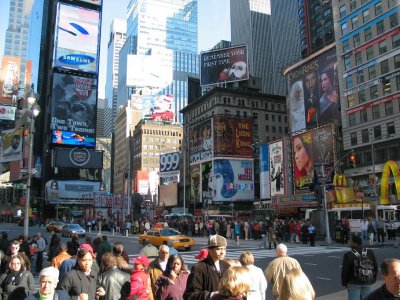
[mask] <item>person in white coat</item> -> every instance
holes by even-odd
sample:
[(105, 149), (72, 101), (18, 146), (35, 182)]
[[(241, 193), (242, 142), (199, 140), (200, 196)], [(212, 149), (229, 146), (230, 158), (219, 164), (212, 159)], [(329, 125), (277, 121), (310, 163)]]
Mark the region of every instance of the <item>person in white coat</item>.
[(247, 295), (247, 300), (265, 300), (266, 297), (267, 283), (266, 279), (262, 270), (254, 265), (255, 260), (253, 254), (249, 251), (244, 251), (240, 256), (239, 260), (241, 264), (245, 267), (249, 269), (249, 273), (251, 278), (251, 287), (249, 292)]

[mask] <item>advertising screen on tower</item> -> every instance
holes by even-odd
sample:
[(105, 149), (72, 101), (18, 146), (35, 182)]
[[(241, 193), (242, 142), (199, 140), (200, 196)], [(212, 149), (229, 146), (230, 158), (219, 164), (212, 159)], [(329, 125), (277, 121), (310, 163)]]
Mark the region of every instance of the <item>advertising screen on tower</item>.
[(96, 100), (97, 84), (97, 80), (93, 78), (89, 78), (64, 74), (54, 73), (53, 80), (53, 86), (51, 106), (51, 110), (50, 129), (52, 133), (52, 143), (62, 145), (95, 146), (96, 128), (96, 114), (97, 104)]
[(202, 86), (210, 85), (214, 84), (248, 80), (249, 76), (247, 49), (246, 45), (236, 47), (220, 49), (212, 51), (201, 53), (200, 58), (200, 81)]
[(303, 130), (312, 128), (325, 123), (340, 123), (340, 101), (339, 97), (336, 50), (334, 46), (313, 59), (307, 60), (299, 66), (289, 71), (286, 75), (288, 79), (288, 88), (289, 92), (288, 101), (289, 113), (291, 132), (299, 132)]
[(85, 9), (85, 8), (59, 3), (56, 27), (56, 35), (54, 55), (54, 67), (78, 70), (86, 72), (97, 73), (98, 65), (99, 28), (100, 20), (100, 15), (98, 11)]

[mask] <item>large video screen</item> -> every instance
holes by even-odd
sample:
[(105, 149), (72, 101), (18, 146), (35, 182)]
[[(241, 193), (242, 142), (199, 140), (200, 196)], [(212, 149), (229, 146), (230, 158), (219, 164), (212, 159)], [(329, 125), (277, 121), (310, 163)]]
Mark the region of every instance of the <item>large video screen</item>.
[(88, 78), (79, 76), (75, 76), (67, 74), (54, 73), (53, 82), (53, 88), (51, 106), (51, 113), (50, 128), (52, 132), (52, 141), (54, 144), (87, 146), (95, 146), (96, 127), (97, 91), (97, 80), (93, 78)]
[(60, 3), (58, 8), (58, 12), (56, 30), (56, 35), (54, 59), (54, 67), (58, 67), (94, 73), (97, 73), (98, 63), (99, 28), (99, 12), (94, 10), (90, 10), (80, 7), (73, 6)]

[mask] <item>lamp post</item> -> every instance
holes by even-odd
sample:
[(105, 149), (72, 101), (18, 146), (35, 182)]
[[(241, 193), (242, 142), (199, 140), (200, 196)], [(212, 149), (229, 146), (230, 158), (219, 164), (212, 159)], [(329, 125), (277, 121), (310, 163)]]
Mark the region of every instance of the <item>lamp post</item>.
[(29, 210), (30, 204), (31, 182), (32, 171), (33, 151), (33, 140), (34, 136), (35, 128), (34, 122), (36, 117), (40, 114), (40, 107), (35, 104), (37, 99), (35, 94), (33, 90), (27, 98), (30, 117), (29, 134), (29, 142), (28, 163), (27, 180), (26, 197), (25, 201), (24, 222), (24, 235), (27, 236), (29, 235)]
[(371, 141), (371, 149), (372, 163), (373, 171), (372, 169), (373, 175), (373, 189), (374, 195), (375, 211), (375, 219), (379, 218), (378, 217), (378, 203), (376, 185), (376, 175), (375, 164), (374, 145), (374, 130), (373, 128), (369, 128), (369, 133)]

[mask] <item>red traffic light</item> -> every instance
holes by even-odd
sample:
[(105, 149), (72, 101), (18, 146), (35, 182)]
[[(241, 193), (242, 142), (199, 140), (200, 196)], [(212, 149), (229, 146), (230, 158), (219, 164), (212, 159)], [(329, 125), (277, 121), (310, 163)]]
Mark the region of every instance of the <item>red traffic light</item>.
[(349, 155), (349, 159), (350, 167), (352, 168), (356, 168), (356, 157), (354, 153), (353, 152)]

